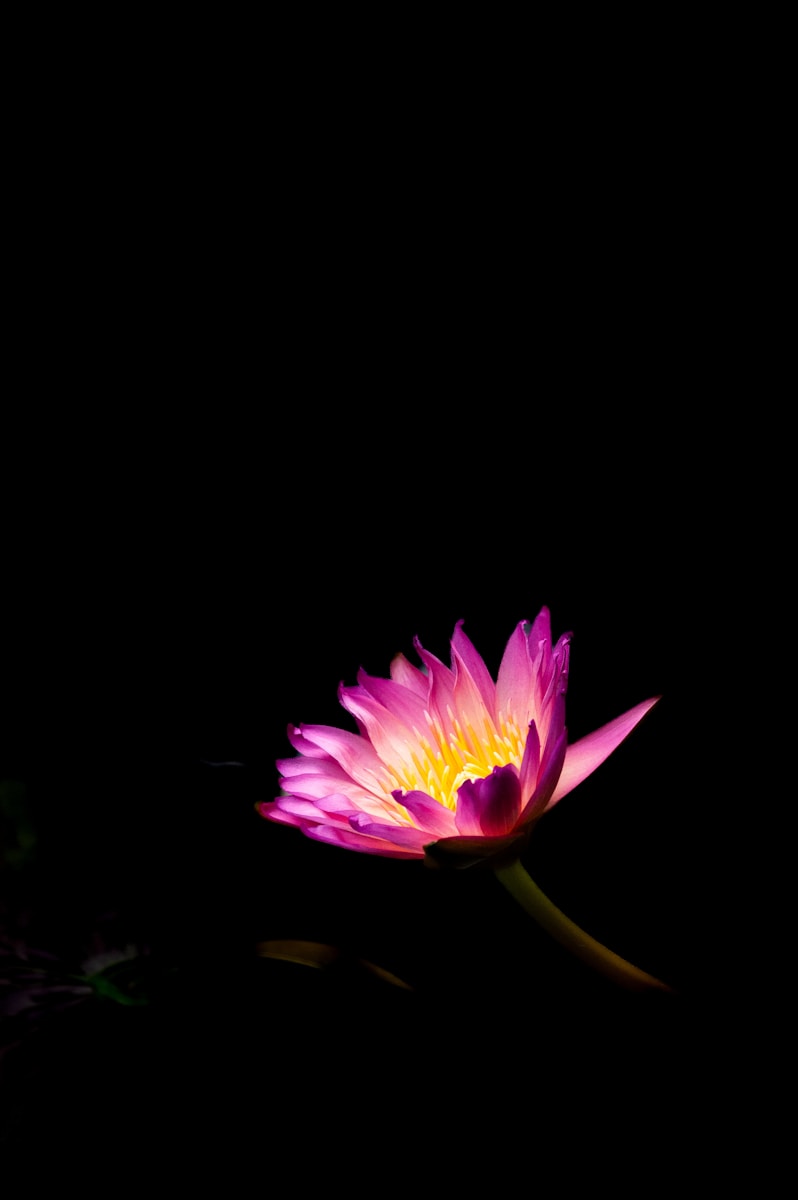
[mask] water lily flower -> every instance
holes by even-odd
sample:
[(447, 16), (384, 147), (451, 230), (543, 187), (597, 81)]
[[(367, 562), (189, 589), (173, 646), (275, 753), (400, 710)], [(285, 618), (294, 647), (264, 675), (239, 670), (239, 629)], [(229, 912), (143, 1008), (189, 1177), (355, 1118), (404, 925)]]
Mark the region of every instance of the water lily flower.
[(451, 668), (414, 641), (423, 668), (416, 667), (401, 653), (391, 662), (389, 679), (375, 678), (360, 670), (355, 687), (339, 686), (339, 700), (356, 722), (358, 733), (319, 725), (289, 726), (288, 737), (299, 756), (278, 761), (282, 794), (258, 808), (266, 819), (298, 827), (309, 837), (370, 854), (465, 866), (484, 861), (492, 866), (517, 860), (539, 818), (593, 772), (629, 734), (660, 697), (649, 698), (588, 736), (568, 745), (565, 708), (571, 634), (564, 634), (553, 644), (549, 610), (544, 607), (533, 622), (519, 622), (506, 647), (495, 680), (458, 622), (451, 640)]

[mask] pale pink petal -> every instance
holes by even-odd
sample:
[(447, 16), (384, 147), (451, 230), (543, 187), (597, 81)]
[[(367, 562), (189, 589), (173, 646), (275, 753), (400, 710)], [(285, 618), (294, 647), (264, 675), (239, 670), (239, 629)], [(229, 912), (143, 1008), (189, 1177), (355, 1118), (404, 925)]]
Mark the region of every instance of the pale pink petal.
[(277, 760), (277, 768), (283, 778), (290, 779), (299, 776), (317, 776), (326, 780), (337, 779), (351, 782), (351, 778), (337, 762), (328, 756), (316, 758), (310, 758), (304, 755), (300, 755), (290, 758)]
[[(321, 751), (330, 756), (357, 782), (369, 790), (379, 792), (383, 789), (384, 767), (372, 745), (363, 736), (343, 730), (321, 725), (303, 725), (298, 729), (305, 744), (313, 747), (316, 755)], [(301, 753), (309, 753), (304, 748)]]
[[(292, 795), (279, 797), (275, 804), (281, 814), (288, 814), (296, 819), (296, 823), (309, 820), (315, 822), (319, 822), (319, 805), (309, 800)], [(336, 815), (328, 814), (324, 819), (329, 823), (338, 824), (342, 827), (349, 827), (349, 818)]]
[(464, 731), (471, 729), (478, 740), (483, 734), (487, 717), (492, 725), (495, 720), (495, 710), (493, 705), (490, 710), (486, 709), (481, 693), (456, 649), (452, 646), (452, 655), (455, 666), (455, 683), (452, 713), (449, 718), (449, 726), (453, 725), (453, 717), (457, 722), (458, 726)]
[(427, 695), (419, 696), (417, 692), (393, 681), (370, 676), (361, 669), (358, 673), (357, 681), (366, 693), (372, 697), (384, 708), (411, 730), (415, 727), (422, 730), (425, 725), (424, 714), (427, 708)]
[(339, 699), (342, 706), (354, 717), (369, 740), (379, 759), (385, 764), (399, 762), (412, 767), (410, 752), (419, 740), (405, 724), (361, 687), (339, 688)]
[(310, 740), (306, 738), (303, 731), (306, 727), (300, 727), (293, 725), (289, 725), (287, 730), (288, 740), (295, 750), (304, 756), (311, 758), (323, 757), (327, 756), (327, 751), (316, 745)]
[(549, 809), (593, 772), (623, 741), (661, 697), (657, 696), (639, 704), (593, 733), (586, 736), (568, 747), (562, 772), (547, 807)]
[(415, 639), (414, 643), (418, 653), (429, 672), (429, 710), (434, 720), (438, 721), (443, 729), (450, 730), (449, 711), (454, 709), (454, 686), (455, 678), (453, 672), (438, 659), (423, 648), (419, 640)]
[[(463, 622), (458, 620), (452, 640), (452, 650), (453, 664), (456, 669), (456, 680), (460, 677), (461, 672), (465, 670), (479, 693), (482, 705), (486, 708), (492, 720), (496, 717), (496, 686), (482, 658), (462, 629)], [(457, 693), (457, 681), (455, 687)]]
[(496, 687), (496, 701), (497, 715), (505, 714), (514, 715), (521, 726), (527, 723), (532, 716), (533, 674), (525, 628), (526, 622), (521, 622), (517, 626), (506, 647), (499, 668)]
[(419, 827), (426, 831), (428, 835), (437, 837), (450, 836), (458, 833), (454, 813), (426, 793), (416, 790), (403, 793), (397, 790), (393, 792), (394, 799), (405, 808)]
[(281, 785), (286, 792), (319, 802), (326, 797), (339, 793), (347, 798), (351, 807), (364, 808), (371, 811), (375, 804), (385, 804), (385, 790), (381, 786), (376, 793), (358, 783), (331, 757), (312, 759), (301, 755), (296, 757), (278, 761)]
[(362, 787), (347, 776), (339, 778), (332, 774), (320, 774), (311, 773), (304, 775), (280, 776), (280, 783), (285, 791), (303, 798), (320, 801), (331, 794), (338, 792), (348, 797), (350, 806), (362, 808), (369, 803), (381, 799)]
[[(315, 808), (324, 813), (331, 813), (344, 815), (347, 819), (354, 811), (365, 811), (363, 807), (364, 797), (360, 796), (354, 797), (339, 793), (332, 793), (323, 797), (314, 799)], [(374, 800), (369, 794), (364, 794), (367, 799)]]

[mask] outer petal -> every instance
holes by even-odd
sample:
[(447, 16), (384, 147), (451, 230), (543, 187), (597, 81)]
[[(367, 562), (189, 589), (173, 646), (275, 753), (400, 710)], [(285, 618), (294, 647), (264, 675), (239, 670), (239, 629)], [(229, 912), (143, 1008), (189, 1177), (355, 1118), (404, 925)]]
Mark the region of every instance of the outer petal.
[(380, 856), (407, 859), (423, 859), (424, 851), (411, 850), (382, 839), (368, 836), (358, 833), (351, 829), (345, 830), (328, 825), (309, 825), (303, 828), (303, 833), (313, 839), (347, 848)]
[(278, 760), (277, 765), (280, 772), (280, 783), (283, 790), (311, 798), (318, 797), (337, 791), (356, 797), (363, 795), (374, 795), (355, 782), (339, 764), (329, 757), (312, 759), (301, 755), (292, 759)]
[(325, 775), (331, 772), (339, 772), (342, 777), (349, 778), (337, 764), (327, 756), (316, 758), (311, 758), (305, 755), (296, 755), (290, 758), (278, 759), (276, 763), (277, 768), (281, 775), (286, 777), (300, 775), (313, 774)]
[(563, 768), (556, 786), (547, 806), (548, 810), (593, 772), (619, 745), (657, 702), (661, 698), (657, 696), (639, 704), (593, 733), (586, 736), (568, 747)]
[(378, 838), (394, 846), (423, 852), (424, 844), (428, 842), (430, 836), (428, 832), (410, 826), (392, 825), (375, 822), (365, 814), (360, 813), (352, 816), (349, 823), (357, 832)]
[(311, 754), (318, 758), (325, 754), (334, 759), (349, 776), (363, 787), (380, 795), (383, 789), (384, 767), (371, 743), (361, 735), (327, 726), (302, 724), (294, 733), (301, 736), (292, 738), (292, 743), (303, 754)]
[(271, 821), (287, 825), (303, 828), (304, 824), (304, 818), (297, 814), (287, 812), (272, 800), (271, 802), (262, 802), (256, 805), (257, 810), (261, 816)]
[(327, 757), (327, 751), (315, 744), (305, 736), (308, 726), (301, 726), (289, 725), (287, 729), (288, 740), (294, 749), (305, 757), (314, 758)]
[(326, 797), (323, 803), (308, 801), (300, 797), (282, 795), (270, 802), (263, 802), (256, 806), (261, 816), (270, 820), (298, 826), (303, 829), (309, 824), (325, 823), (344, 828), (350, 828), (350, 818), (357, 810), (346, 797), (333, 795)]
[(269, 803), (260, 803), (259, 808), (261, 815), (283, 821), (290, 824), (301, 824), (306, 820), (318, 821), (320, 816), (319, 811), (311, 801), (291, 796), (285, 796)]

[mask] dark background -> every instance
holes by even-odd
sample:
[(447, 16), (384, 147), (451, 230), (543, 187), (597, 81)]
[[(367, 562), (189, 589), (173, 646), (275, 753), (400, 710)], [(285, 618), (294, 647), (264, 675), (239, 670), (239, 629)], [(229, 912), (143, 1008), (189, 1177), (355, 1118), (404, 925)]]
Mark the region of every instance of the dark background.
[[(504, 1146), (565, 1110), (574, 1129), (655, 1144), (699, 1145), (704, 1104), (719, 1104), (750, 1064), (737, 1015), (756, 990), (757, 931), (744, 904), (728, 905), (731, 849), (748, 804), (738, 678), (754, 636), (761, 550), (749, 503), (751, 405), (729, 402), (761, 388), (767, 367), (745, 250), (727, 251), (734, 224), (718, 142), (672, 140), (672, 113), (606, 96), (610, 124), (580, 110), (567, 185), (558, 169), (531, 183), (490, 129), (459, 145), (430, 135), (428, 150), (400, 143), (401, 111), (368, 130), (312, 104), (291, 128), (249, 74), (230, 88), (176, 95), (155, 121), (128, 94), (103, 116), (107, 87), (72, 85), (69, 121), (50, 97), (20, 149), (13, 386), (4, 417), (0, 782), (0, 914), (4, 925), (3, 1147), (27, 1162), (48, 1127), (57, 1162), (150, 1160), (153, 1148), (248, 1163), (274, 1155), (308, 1170), (305, 1130), (324, 1148), (401, 1138), (410, 1111), (416, 1137), (453, 1145)], [(347, 724), (335, 691), (362, 667), (379, 676), (415, 636), (444, 660), (458, 619), (494, 673), (514, 625), (546, 605), (556, 633), (574, 631), (567, 721), (573, 741), (655, 693), (663, 699), (624, 745), (540, 824), (523, 861), (550, 897), (589, 932), (677, 989), (676, 997), (623, 995), (568, 957), (526, 918), (488, 872), (449, 873), (321, 846), (257, 816), (254, 804), (274, 796), (288, 722)], [(62, 990), (93, 953), (133, 947), (137, 957), (122, 983), (139, 1006), (93, 996), (64, 1008)], [(259, 955), (270, 939), (309, 940), (341, 951), (326, 970)], [(14, 1003), (30, 984), (19, 963), (41, 967), (35, 1006)], [(265, 124), (234, 120), (252, 105), (271, 114)]]
[[(340, 1091), (389, 1107), (395, 1078), (477, 1097), (514, 1087), (531, 1072), (546, 1095), (595, 1113), (610, 1079), (648, 1131), (656, 1129), (664, 1091), (690, 1105), (730, 1067), (717, 1010), (725, 988), (718, 934), (726, 793), (701, 753), (709, 733), (704, 701), (710, 666), (700, 646), (714, 620), (701, 572), (726, 569), (722, 550), (689, 493), (702, 487), (692, 448), (642, 438), (631, 416), (568, 398), (519, 372), (512, 402), (500, 377), (454, 365), (440, 389), (391, 384), (392, 369), (376, 362), (355, 395), (344, 395), (336, 369), (317, 371), (312, 395), (272, 379), (266, 354), (251, 366), (251, 398), (228, 397), (224, 361), (189, 372), (210, 408), (136, 424), (103, 449), (87, 421), (85, 453), (71, 453), (56, 494), (49, 488), (49, 456), (34, 443), (14, 500), (23, 511), (40, 510), (7, 583), (3, 777), (24, 784), (27, 844), (16, 820), (5, 818), (4, 912), (14, 944), (55, 955), (54, 971), (76, 971), (97, 946), (143, 947), (147, 1006), (127, 1007), (93, 999), (66, 1012), (39, 1014), (5, 1058), (11, 1145), (37, 1145), (40, 1120), (54, 1121), (70, 1154), (88, 1126), (106, 1146), (134, 1126), (172, 1146), (175, 1105), (219, 1145), (254, 1151), (264, 1125), (291, 1146), (296, 1112), (341, 1104)], [(568, 724), (575, 739), (655, 693), (663, 699), (625, 744), (541, 824), (524, 859), (531, 873), (554, 901), (598, 939), (679, 989), (678, 998), (620, 995), (548, 941), (486, 872), (449, 873), (321, 846), (257, 816), (254, 805), (276, 794), (275, 759), (290, 753), (284, 726), (294, 721), (349, 724), (335, 693), (360, 667), (383, 675), (397, 650), (412, 654), (413, 634), (444, 659), (458, 618), (494, 673), (513, 626), (549, 604), (555, 632), (574, 630)], [(259, 957), (258, 943), (271, 939), (308, 940), (339, 948), (344, 958), (324, 971)], [(376, 979), (360, 959), (399, 976), (412, 993)]]

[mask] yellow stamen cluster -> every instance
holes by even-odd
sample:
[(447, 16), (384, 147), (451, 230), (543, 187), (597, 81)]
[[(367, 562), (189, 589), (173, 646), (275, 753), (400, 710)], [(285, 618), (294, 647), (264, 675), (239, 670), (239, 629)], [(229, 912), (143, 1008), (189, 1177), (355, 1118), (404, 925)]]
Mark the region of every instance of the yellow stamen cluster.
[(496, 767), (512, 763), (520, 769), (528, 729), (520, 726), (515, 714), (505, 714), (496, 726), (488, 713), (484, 714), (481, 730), (475, 729), (470, 722), (460, 719), (449, 709), (449, 732), (445, 731), (440, 722), (425, 713), (428, 729), (427, 735), (413, 729), (417, 739), (415, 746), (408, 745), (408, 761), (387, 764), (390, 783), (386, 790), (424, 791), (452, 812), (456, 809), (457, 790), (466, 780), (486, 777)]

